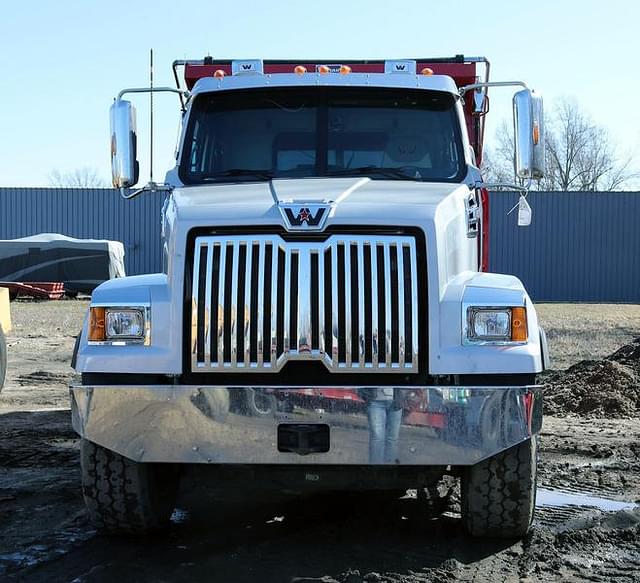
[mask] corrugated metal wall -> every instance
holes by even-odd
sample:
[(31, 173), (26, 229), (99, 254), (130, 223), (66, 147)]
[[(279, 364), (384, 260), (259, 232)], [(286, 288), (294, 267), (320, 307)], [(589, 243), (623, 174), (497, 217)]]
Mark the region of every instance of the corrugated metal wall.
[[(528, 196), (533, 210), (533, 223), (527, 228), (517, 227), (517, 214), (505, 215), (518, 201), (515, 193), (491, 193), (490, 266), (493, 272), (514, 274), (523, 281), (535, 301), (580, 301), (640, 303), (640, 193), (626, 192), (600, 193), (533, 193)], [(161, 271), (160, 216), (163, 195), (145, 194), (126, 202), (113, 189), (0, 188), (0, 239), (16, 238), (46, 232), (53, 232), (79, 238), (102, 238), (122, 241), (125, 246), (125, 262), (128, 275)]]
[(161, 271), (160, 214), (164, 195), (142, 195), (130, 200), (124, 200), (114, 189), (14, 188), (0, 188), (0, 239), (11, 239), (42, 233), (57, 233), (76, 238), (110, 239), (123, 242), (125, 249), (125, 268), (128, 275)]
[(533, 212), (532, 225), (526, 228), (518, 227), (516, 212), (505, 216), (518, 200), (516, 193), (491, 193), (490, 252), (490, 268), (493, 272), (514, 274), (521, 279), (533, 299), (537, 301), (582, 301), (640, 303), (640, 192), (555, 192), (549, 193), (533, 192), (528, 195)]

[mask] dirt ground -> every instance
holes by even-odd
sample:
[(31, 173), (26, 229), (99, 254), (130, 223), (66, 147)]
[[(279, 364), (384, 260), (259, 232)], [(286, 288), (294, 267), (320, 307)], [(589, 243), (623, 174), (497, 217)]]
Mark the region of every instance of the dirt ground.
[[(75, 335), (81, 326), (87, 302), (63, 301), (54, 303), (12, 303), (14, 329), (9, 338), (9, 381), (0, 395), (0, 580), (14, 581), (214, 581), (322, 583), (466, 581), (640, 581), (640, 409), (637, 398), (640, 375), (640, 344), (631, 343), (640, 333), (640, 306), (541, 305), (537, 308), (550, 340), (554, 367), (568, 371), (548, 373), (545, 394), (547, 413), (540, 441), (538, 509), (534, 529), (523, 541), (478, 540), (467, 537), (460, 526), (458, 493), (445, 497), (437, 513), (431, 513), (411, 495), (384, 503), (365, 496), (316, 495), (300, 498), (262, 494), (255, 483), (248, 492), (176, 511), (169, 533), (161, 537), (138, 539), (109, 539), (99, 535), (88, 524), (79, 488), (78, 440), (71, 428), (66, 385), (73, 375), (68, 366)], [(578, 407), (565, 397), (572, 386), (581, 396)]]

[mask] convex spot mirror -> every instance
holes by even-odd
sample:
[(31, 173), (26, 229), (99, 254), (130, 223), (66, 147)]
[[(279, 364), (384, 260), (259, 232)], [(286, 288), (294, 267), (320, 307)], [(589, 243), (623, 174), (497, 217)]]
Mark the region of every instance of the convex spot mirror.
[(545, 151), (543, 105), (542, 96), (528, 89), (524, 89), (514, 94), (513, 101), (514, 129), (515, 155), (514, 160), (515, 173), (518, 178), (526, 180), (532, 179), (536, 180), (544, 177), (545, 165)]
[(119, 99), (112, 104), (110, 111), (111, 158), (112, 180), (114, 188), (127, 188), (133, 186), (138, 182), (139, 174), (139, 165), (137, 160), (136, 145), (137, 140), (136, 131), (136, 115), (135, 108), (131, 102)]

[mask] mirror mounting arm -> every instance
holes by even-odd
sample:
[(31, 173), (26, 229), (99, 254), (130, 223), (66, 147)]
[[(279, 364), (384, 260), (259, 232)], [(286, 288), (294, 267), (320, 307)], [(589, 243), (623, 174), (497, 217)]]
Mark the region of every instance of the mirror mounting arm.
[(117, 99), (120, 100), (125, 94), (130, 93), (145, 93), (168, 92), (179, 94), (179, 95), (188, 99), (190, 95), (189, 91), (176, 89), (171, 87), (156, 87), (152, 88), (148, 87), (142, 88), (128, 88), (121, 90), (118, 94)]
[(140, 194), (149, 192), (152, 193), (171, 193), (173, 190), (173, 186), (165, 184), (160, 184), (153, 182), (148, 182), (144, 187), (128, 192), (126, 188), (121, 188), (119, 189), (121, 196), (125, 199), (132, 199)]
[(471, 90), (492, 87), (519, 86), (520, 86), (528, 90), (528, 86), (524, 82), (520, 81), (497, 81), (493, 82), (484, 82), (476, 83), (464, 86), (459, 88), (459, 92), (460, 96), (464, 96), (465, 93)]

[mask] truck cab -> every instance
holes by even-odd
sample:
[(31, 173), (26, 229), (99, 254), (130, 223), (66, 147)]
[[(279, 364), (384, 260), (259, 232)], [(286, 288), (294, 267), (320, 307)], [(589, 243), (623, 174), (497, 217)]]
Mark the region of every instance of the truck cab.
[[(141, 531), (167, 524), (182, 477), (200, 466), (211, 466), (210, 475), (250, 474), (287, 488), (428, 489), (447, 472), (461, 479), (463, 525), (473, 535), (522, 536), (530, 528), (535, 504), (536, 438), (541, 426), (541, 391), (534, 378), (544, 368), (545, 347), (534, 307), (521, 282), (513, 276), (488, 273), (488, 193), (480, 172), (484, 117), (488, 108), (488, 61), (459, 56), (451, 59), (327, 62), (182, 60), (186, 89), (177, 83), (183, 111), (176, 166), (168, 171), (163, 185), (151, 184), (137, 192), (166, 197), (162, 217), (163, 272), (108, 281), (95, 289), (74, 362), (82, 380), (70, 388), (74, 427), (82, 438), (83, 493), (94, 524), (109, 531)], [(123, 98), (125, 89), (111, 106), (113, 183), (128, 197), (137, 180), (135, 108)], [(517, 142), (516, 171), (524, 181), (540, 175), (541, 98), (525, 87), (514, 96)]]

